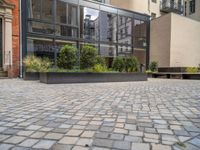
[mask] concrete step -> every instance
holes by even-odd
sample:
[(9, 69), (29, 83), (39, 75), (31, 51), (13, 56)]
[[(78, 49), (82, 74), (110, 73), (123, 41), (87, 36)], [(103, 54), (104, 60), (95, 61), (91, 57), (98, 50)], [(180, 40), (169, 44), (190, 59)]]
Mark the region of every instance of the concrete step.
[(5, 71), (0, 71), (0, 78), (3, 77), (8, 77), (8, 73)]

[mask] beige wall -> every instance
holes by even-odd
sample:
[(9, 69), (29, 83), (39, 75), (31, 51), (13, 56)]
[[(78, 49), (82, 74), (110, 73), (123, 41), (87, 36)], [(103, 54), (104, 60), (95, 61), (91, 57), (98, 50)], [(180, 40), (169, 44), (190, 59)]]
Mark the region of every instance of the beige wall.
[(159, 15), (160, 17), (160, 2), (161, 1), (157, 0), (157, 3), (154, 3), (150, 0), (141, 0), (143, 1), (139, 0), (111, 0), (110, 3), (115, 6), (122, 8), (131, 10), (137, 12), (144, 14), (152, 15), (150, 14), (152, 13), (156, 13), (158, 18)]
[(194, 9), (196, 9), (195, 13), (191, 14), (190, 15), (189, 8), (190, 8), (189, 5), (190, 7), (189, 2), (191, 0), (185, 0), (187, 3), (186, 9), (184, 15), (186, 12), (186, 16), (193, 19), (200, 21), (200, 0), (196, 0), (196, 8)]
[(193, 67), (191, 66), (197, 67), (200, 62), (200, 22), (198, 21), (193, 20), (186, 17), (182, 16), (172, 13), (169, 14), (156, 19), (151, 22), (151, 30), (150, 35), (151, 33), (150, 50), (150, 61), (158, 61), (159, 65), (159, 67)]
[(171, 31), (170, 33), (171, 27), (171, 16), (169, 15), (165, 15), (165, 16), (155, 19), (152, 22), (151, 20), (150, 34), (151, 38), (150, 36), (150, 62), (153, 61), (157, 61), (159, 65), (159, 67), (166, 67), (170, 66), (170, 43)]
[(200, 22), (178, 15), (174, 14), (171, 14), (172, 18), (171, 17), (172, 22), (171, 27), (171, 58), (170, 63), (172, 67), (180, 67), (178, 66), (185, 67), (192, 66), (197, 67), (200, 62)]

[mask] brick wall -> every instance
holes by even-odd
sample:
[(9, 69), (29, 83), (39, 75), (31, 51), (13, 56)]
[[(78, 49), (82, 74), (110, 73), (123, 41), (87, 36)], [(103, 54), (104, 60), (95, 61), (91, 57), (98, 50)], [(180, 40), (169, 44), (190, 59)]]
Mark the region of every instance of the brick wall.
[(20, 59), (20, 23), (19, 12), (20, 14), (19, 8), (20, 10), (19, 4), (19, 0), (7, 0), (7, 2), (8, 2), (15, 5), (15, 6), (12, 13), (13, 13), (12, 28), (13, 31), (12, 32), (13, 48), (12, 54), (13, 64), (10, 68), (8, 72), (9, 77), (18, 77), (19, 75)]

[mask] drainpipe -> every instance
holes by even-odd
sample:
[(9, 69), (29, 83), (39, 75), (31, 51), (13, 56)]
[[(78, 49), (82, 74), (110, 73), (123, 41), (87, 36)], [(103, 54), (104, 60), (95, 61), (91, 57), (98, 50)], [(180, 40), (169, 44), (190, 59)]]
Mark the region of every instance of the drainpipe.
[(20, 26), (19, 24), (20, 28), (20, 78), (24, 77), (22, 76), (23, 72), (22, 70), (23, 64), (22, 51), (22, 24), (21, 11), (22, 10), (21, 5), (21, 0), (19, 0), (19, 3), (20, 7), (18, 8), (20, 8), (19, 12), (20, 16), (19, 15), (20, 19)]

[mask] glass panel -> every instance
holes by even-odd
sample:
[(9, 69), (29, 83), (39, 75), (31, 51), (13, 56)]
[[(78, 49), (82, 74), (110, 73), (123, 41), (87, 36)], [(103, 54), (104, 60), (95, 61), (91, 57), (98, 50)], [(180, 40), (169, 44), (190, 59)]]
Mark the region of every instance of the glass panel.
[(117, 40), (117, 16), (116, 14), (112, 14), (105, 12), (101, 11), (103, 12), (100, 12), (100, 16), (101, 16), (99, 23), (100, 23), (100, 41), (111, 42), (116, 42)]
[(41, 16), (41, 0), (28, 0), (27, 3), (28, 8), (27, 6), (28, 10), (28, 18), (40, 19), (41, 18), (40, 14)]
[(146, 22), (138, 20), (134, 20), (134, 47), (141, 48), (147, 47), (146, 46), (146, 36), (147, 30), (146, 32), (147, 26)]
[(81, 37), (86, 40), (98, 40), (99, 38), (99, 28), (98, 30), (99, 22), (99, 11), (94, 9), (84, 7), (84, 9), (82, 6), (81, 11), (81, 15), (79, 16), (81, 16), (80, 20), (81, 24)]
[(138, 60), (140, 64), (140, 70), (143, 71), (145, 70), (146, 66), (146, 50), (145, 49), (135, 48), (134, 51), (134, 55)]
[(28, 14), (28, 18), (39, 19), (40, 19), (52, 22), (53, 20), (53, 0), (28, 0), (27, 2)]
[(53, 21), (53, 0), (42, 0), (42, 13), (41, 11), (42, 16), (42, 20)]
[(51, 59), (54, 59), (54, 49), (53, 42), (51, 40), (45, 39), (47, 40), (41, 39), (28, 39), (27, 42), (27, 51), (28, 49), (27, 54), (30, 55), (35, 55), (39, 57), (47, 57)]
[(54, 34), (54, 29), (53, 25), (39, 22), (29, 21), (28, 24), (28, 32), (32, 32), (44, 34)]
[(129, 17), (119, 16), (118, 23), (118, 32), (119, 30), (118, 38), (118, 43), (123, 44), (127, 44), (132, 45), (132, 18)]
[(134, 54), (137, 58), (140, 64), (140, 67), (141, 71), (145, 69), (146, 65), (145, 67), (146, 61), (146, 48), (147, 44), (146, 41), (147, 27), (147, 23), (143, 21), (139, 20), (134, 20)]
[(56, 31), (56, 36), (62, 36), (75, 37), (73, 38), (78, 37), (78, 29), (76, 28), (71, 27), (63, 25), (56, 25), (55, 29)]
[(67, 24), (67, 15), (68, 17), (67, 8), (67, 3), (64, 2), (60, 0), (58, 0), (57, 3), (57, 9), (56, 20), (58, 23), (62, 23)]
[(104, 57), (115, 57), (116, 55), (116, 46), (115, 45), (111, 45), (101, 44), (100, 47), (100, 55)]
[(68, 5), (68, 15), (69, 13), (68, 20), (68, 24), (73, 25), (77, 25), (78, 24), (77, 19), (78, 18), (77, 13), (77, 7), (76, 6)]
[(118, 48), (118, 55), (121, 56), (132, 56), (133, 55), (132, 48), (131, 46), (125, 45), (119, 45)]

